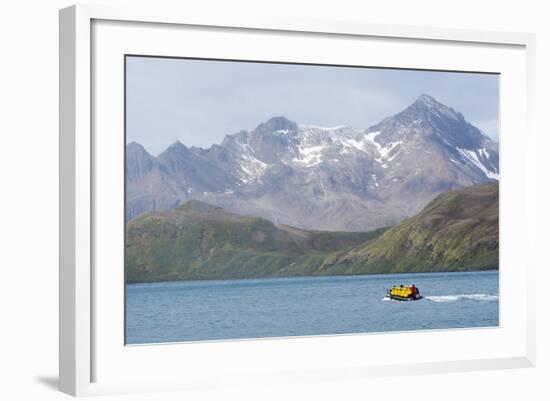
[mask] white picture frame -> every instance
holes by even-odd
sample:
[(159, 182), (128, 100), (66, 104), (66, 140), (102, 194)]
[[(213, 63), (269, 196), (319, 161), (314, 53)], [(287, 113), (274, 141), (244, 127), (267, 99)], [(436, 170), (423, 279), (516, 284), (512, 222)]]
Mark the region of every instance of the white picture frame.
[[(367, 24), (359, 22), (300, 20), (281, 18), (231, 19), (189, 14), (182, 10), (169, 11), (153, 8), (113, 8), (106, 6), (79, 5), (60, 10), (60, 373), (60, 390), (75, 396), (126, 392), (205, 388), (257, 382), (288, 382), (407, 374), (511, 368), (535, 366), (535, 316), (534, 273), (536, 260), (528, 250), (534, 243), (536, 211), (534, 202), (536, 186), (534, 149), (519, 147), (510, 133), (515, 129), (523, 131), (524, 143), (535, 143), (533, 128), (534, 96), (534, 36), (529, 34)], [(187, 27), (233, 41), (232, 35), (262, 35), (262, 40), (272, 41), (271, 51), (276, 52), (282, 36), (329, 41), (334, 38), (344, 41), (378, 40), (433, 45), (445, 53), (445, 47), (453, 46), (452, 52), (476, 50), (481, 54), (491, 47), (499, 54), (486, 64), (485, 70), (500, 72), (499, 63), (507, 72), (505, 89), (501, 94), (502, 132), (502, 206), (501, 245), (510, 244), (515, 230), (522, 230), (516, 249), (501, 251), (501, 258), (520, 265), (522, 270), (505, 270), (504, 290), (513, 283), (520, 293), (514, 304), (505, 298), (500, 306), (504, 321), (498, 329), (368, 335), (330, 336), (249, 341), (231, 341), (189, 345), (141, 346), (126, 350), (116, 334), (114, 343), (104, 339), (111, 329), (119, 333), (123, 324), (120, 294), (116, 288), (117, 276), (112, 280), (94, 270), (105, 257), (115, 257), (114, 252), (97, 251), (98, 233), (106, 228), (104, 221), (123, 221), (104, 214), (106, 207), (102, 176), (106, 167), (120, 167), (120, 150), (108, 139), (97, 140), (93, 133), (99, 128), (119, 127), (120, 120), (109, 127), (102, 125), (101, 119), (109, 120), (101, 110), (107, 108), (120, 115), (120, 69), (112, 83), (101, 68), (128, 50), (124, 47), (150, 27), (140, 44), (141, 51), (171, 55), (170, 45), (160, 48), (158, 39)], [(420, 359), (413, 354), (404, 360), (396, 346), (394, 355), (387, 349), (386, 356), (358, 352), (342, 357), (338, 351), (345, 347), (360, 349), (388, 347), (398, 339), (408, 345), (435, 344), (443, 337), (448, 341), (479, 343), (479, 348), (467, 352), (458, 345), (454, 352)], [(219, 369), (212, 372), (212, 367), (180, 366), (186, 376), (145, 373), (146, 381), (133, 366), (182, 363), (182, 354), (188, 362), (204, 358), (219, 359)], [(467, 57), (463, 64), (450, 68), (452, 60), (424, 61), (423, 68), (470, 70), (479, 62)], [(110, 103), (98, 106), (93, 97), (102, 97), (105, 90), (93, 86), (94, 73), (103, 74), (95, 83), (107, 78), (109, 90), (117, 92)], [(301, 363), (277, 355), (309, 355), (312, 363)], [(248, 54), (236, 55), (245, 59), (267, 57), (251, 46)], [(108, 314), (98, 297), (99, 290), (103, 299), (116, 304)], [(246, 363), (258, 363), (254, 372), (246, 368)], [(255, 360), (252, 355), (262, 355), (262, 361)], [(388, 57), (387, 65), (397, 67)], [(226, 59), (235, 50), (227, 49)], [(327, 351), (317, 359), (322, 348)]]

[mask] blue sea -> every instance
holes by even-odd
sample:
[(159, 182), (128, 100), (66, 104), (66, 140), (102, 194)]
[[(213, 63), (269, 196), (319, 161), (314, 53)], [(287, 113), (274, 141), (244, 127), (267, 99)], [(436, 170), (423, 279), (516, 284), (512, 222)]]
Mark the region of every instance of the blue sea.
[[(255, 338), (377, 332), (499, 326), (499, 280), (497, 271), (482, 272), (406, 274), (285, 278), (212, 281), (188, 281), (164, 283), (132, 284), (126, 286), (126, 344), (135, 344)], [(424, 298), (413, 302), (390, 301), (385, 295), (387, 289), (396, 284), (415, 284)]]

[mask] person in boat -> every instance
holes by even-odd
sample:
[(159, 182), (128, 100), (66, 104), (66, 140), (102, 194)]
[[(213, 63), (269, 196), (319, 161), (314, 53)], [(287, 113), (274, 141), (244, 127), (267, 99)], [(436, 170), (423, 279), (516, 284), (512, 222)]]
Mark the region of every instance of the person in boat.
[(415, 295), (419, 295), (419, 291), (417, 287), (416, 288), (415, 284), (412, 284), (411, 289), (413, 294)]

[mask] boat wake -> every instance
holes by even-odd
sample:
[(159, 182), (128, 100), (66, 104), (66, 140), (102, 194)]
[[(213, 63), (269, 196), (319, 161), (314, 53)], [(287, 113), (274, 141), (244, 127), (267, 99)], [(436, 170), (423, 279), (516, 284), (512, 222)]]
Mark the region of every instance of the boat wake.
[[(460, 294), (456, 295), (451, 295), (429, 296), (425, 296), (422, 298), (434, 302), (442, 303), (451, 302), (455, 302), (461, 300), (487, 301), (498, 301), (499, 296), (494, 294)], [(387, 297), (382, 298), (382, 301), (395, 301), (386, 296)], [(394, 302), (399, 302), (398, 300)]]
[(435, 302), (441, 302), (439, 303), (449, 302), (453, 302), (461, 300), (489, 301), (498, 301), (499, 298), (498, 295), (492, 294), (461, 294), (457, 295), (453, 295), (431, 296), (426, 296), (425, 299)]

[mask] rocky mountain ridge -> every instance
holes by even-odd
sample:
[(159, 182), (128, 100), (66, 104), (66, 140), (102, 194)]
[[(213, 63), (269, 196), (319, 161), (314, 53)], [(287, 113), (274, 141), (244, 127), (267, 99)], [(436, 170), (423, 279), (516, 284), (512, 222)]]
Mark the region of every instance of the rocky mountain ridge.
[(127, 144), (127, 221), (145, 212), (173, 208), (191, 199), (200, 200), (238, 214), (259, 216), (278, 224), (286, 224), (306, 229), (341, 231), (364, 231), (392, 225), (418, 212), (438, 194), (449, 190), (499, 180), (498, 144), (466, 121), (462, 115), (427, 95), (422, 95), (405, 110), (367, 129), (358, 129), (346, 126), (329, 128), (298, 124), (283, 117), (274, 117), (253, 130), (227, 135), (222, 142), (207, 149), (192, 147), (176, 142), (155, 158), (138, 143)]

